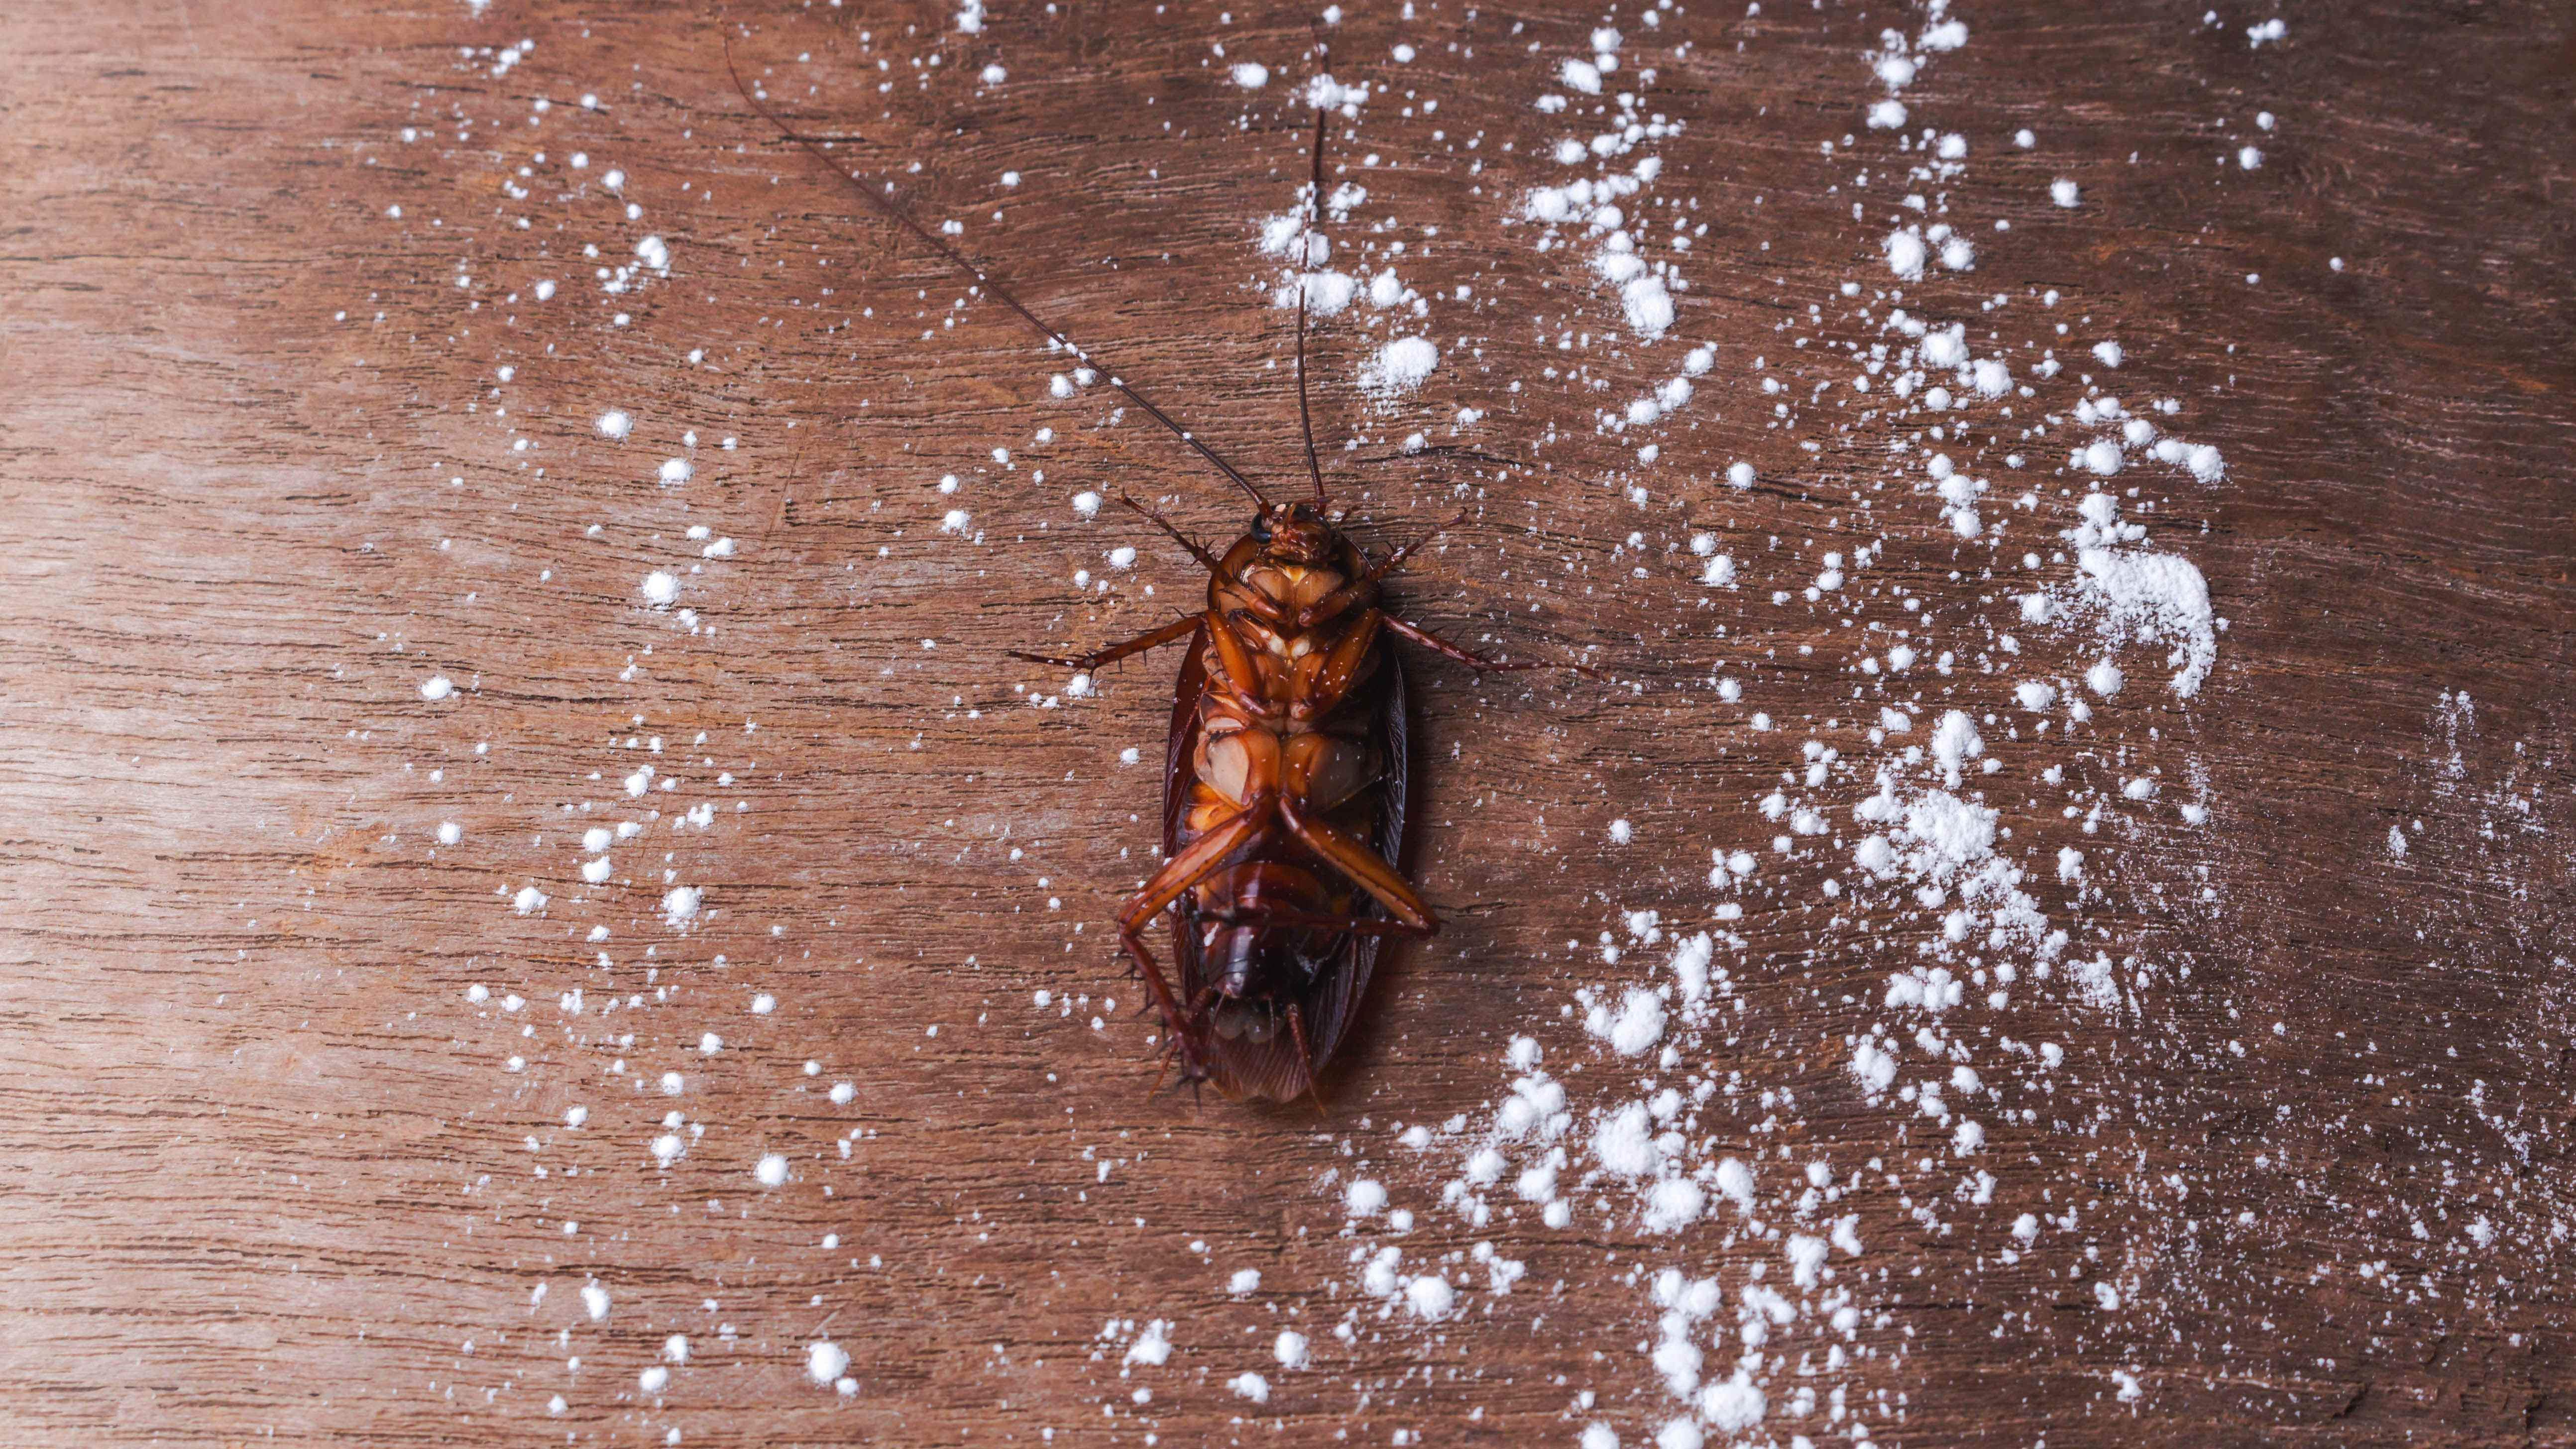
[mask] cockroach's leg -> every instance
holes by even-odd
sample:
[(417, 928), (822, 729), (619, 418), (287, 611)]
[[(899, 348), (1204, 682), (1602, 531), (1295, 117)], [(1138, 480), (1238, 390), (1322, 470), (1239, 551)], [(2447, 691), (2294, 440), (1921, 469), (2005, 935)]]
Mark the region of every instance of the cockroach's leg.
[(1204, 624), (1204, 616), (1193, 614), (1123, 642), (1080, 656), (1049, 656), (1015, 650), (1007, 651), (1012, 657), (1031, 662), (1073, 668), (1088, 673), (1105, 665), (1188, 637)]
[(1279, 816), (1292, 834), (1395, 914), (1398, 919), (1427, 933), (1437, 930), (1437, 921), (1425, 902), (1397, 872), (1364, 843), (1324, 821), (1305, 816), (1294, 800), (1284, 794), (1279, 800)]
[(1117, 920), (1122, 935), (1141, 931), (1157, 913), (1218, 868), (1225, 857), (1253, 840), (1271, 823), (1276, 795), (1268, 790), (1257, 792), (1237, 814), (1209, 830), (1171, 857), (1130, 901)]
[(1176, 541), (1213, 575), (1221, 570), (1221, 561), (1195, 540), (1184, 534), (1158, 511), (1146, 505), (1139, 504), (1123, 493), (1118, 497), (1121, 504), (1142, 515)]
[(1173, 993), (1157, 963), (1145, 945), (1138, 930), (1122, 926), (1118, 933), (1121, 945), (1138, 965), (1140, 973), (1162, 1014), (1166, 1031), (1176, 1054), (1185, 1062), (1185, 1071), (1194, 1072), (1198, 1069), (1197, 1054), (1190, 1044), (1187, 1021), (1182, 1016)]
[(1405, 545), (1400, 546), (1367, 568), (1361, 577), (1314, 601), (1299, 612), (1293, 623), (1299, 628), (1312, 628), (1335, 617), (1374, 594), (1376, 585), (1421, 548), (1438, 538), (1447, 529), (1464, 521), (1469, 515), (1462, 511), (1446, 524)]
[(1262, 679), (1251, 650), (1224, 618), (1211, 618), (1209, 640), (1213, 666), (1209, 672), (1210, 683), (1228, 690), (1240, 705), (1259, 716), (1271, 713)]
[(1555, 668), (1568, 668), (1593, 679), (1607, 679), (1600, 671), (1579, 663), (1507, 662), (1494, 660), (1449, 642), (1421, 628), (1389, 614), (1386, 619), (1386, 627), (1397, 634), (1446, 657), (1481, 670), (1497, 672), (1516, 672)]
[(1319, 719), (1337, 710), (1360, 680), (1386, 616), (1376, 609), (1369, 609), (1353, 622), (1331, 648), (1305, 696), (1291, 702), (1291, 718)]
[(1305, 1028), (1302, 1009), (1298, 1003), (1290, 1002), (1286, 1011), (1292, 1039), (1301, 1065), (1307, 1078), (1307, 1091), (1320, 1112), (1324, 1106), (1320, 1093), (1319, 1075)]
[(1175, 899), (1219, 868), (1226, 856), (1259, 836), (1270, 824), (1274, 811), (1274, 795), (1266, 791), (1257, 794), (1238, 814), (1207, 832), (1168, 860), (1127, 905), (1116, 921), (1120, 944), (1137, 963), (1164, 1016), (1167, 1030), (1182, 1039), (1182, 1049), (1194, 1071), (1198, 1062), (1185, 1037), (1190, 1024), (1168, 982), (1142, 939), (1143, 928)]

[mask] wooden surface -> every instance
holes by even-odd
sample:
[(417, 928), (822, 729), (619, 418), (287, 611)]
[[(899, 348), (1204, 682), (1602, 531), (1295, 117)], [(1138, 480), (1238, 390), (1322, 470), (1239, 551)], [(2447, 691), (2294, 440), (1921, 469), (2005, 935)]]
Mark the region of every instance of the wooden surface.
[[(1449, 928), (1384, 978), (1327, 1115), (1148, 1091), (1150, 1030), (1104, 930), (1146, 867), (1169, 661), (1116, 673), (1098, 699), (1001, 655), (1092, 644), (1164, 618), (1193, 588), (1182, 559), (1126, 523), (1072, 513), (1077, 488), (1160, 497), (1203, 536), (1239, 527), (1240, 504), (778, 144), (724, 81), (715, 28), (696, 6), (10, 6), (0, 179), (0, 470), (15, 534), (0, 635), (7, 1068), (0, 1072), (0, 1438), (10, 1443), (1647, 1443), (1674, 1405), (1645, 1363), (1656, 1311), (1633, 1272), (1669, 1260), (1736, 1282), (1778, 1248), (1584, 1206), (1562, 1233), (1504, 1194), (1478, 1231), (1438, 1206), (1465, 1141), (1397, 1145), (1397, 1124), (1484, 1120), (1509, 1039), (1540, 1040), (1578, 1105), (1612, 1101), (1614, 1071), (1566, 1010), (1583, 987), (1640, 979), (1592, 945), (1639, 909), (1686, 933), (1711, 924), (1710, 851), (1768, 848), (1756, 804), (1811, 737), (1864, 748), (1852, 715), (1873, 711), (1832, 608), (1767, 602), (1814, 573), (1819, 550), (1887, 540), (1869, 581), (1987, 645), (2011, 602), (1903, 478), (1856, 533), (1851, 503), (1920, 424), (1810, 398), (1877, 338), (1835, 289), (1888, 286), (1889, 147), (1865, 56), (1921, 12), (1887, 5), (1687, 7), (1653, 35), (1668, 198), (1694, 198), (1708, 235), (1676, 330), (1720, 355), (1655, 469), (1592, 416), (1672, 370), (1671, 349), (1558, 352), (1559, 333), (1616, 329), (1574, 249), (1540, 253), (1510, 203), (1563, 128), (1530, 104), (1601, 17), (1421, 0), (1334, 32), (1337, 75), (1389, 86), (1336, 132), (1342, 162), (1403, 218), (1407, 283), (1443, 295), (1443, 370), (1381, 407), (1353, 370), (1383, 333), (1347, 318), (1319, 330), (1318, 413), (1346, 497), (1400, 539), (1462, 508), (1403, 596), (1421, 618), (1519, 656), (1594, 649), (1614, 689), (1424, 669), (1421, 877)], [(1701, 1069), (1740, 1073), (1748, 1106), (1710, 1124), (1746, 1155), (1886, 1159), (1850, 1200), (1873, 1319), (1839, 1379), (1882, 1445), (2576, 1443), (2576, 1196), (2569, 1188), (2576, 26), (2563, 6), (1961, 3), (1967, 46), (1927, 67), (1906, 101), (1974, 149), (1942, 200), (1977, 228), (1978, 267), (1919, 289), (1925, 315), (2124, 341), (2132, 400), (2223, 449), (2215, 486), (2166, 468), (2117, 480), (2230, 622), (2206, 688), (2186, 705), (2134, 654), (2135, 683), (2082, 749), (2049, 757), (1991, 733), (2006, 823), (2051, 850), (2079, 842), (2096, 863), (2082, 898), (2046, 888), (2052, 915), (2149, 983), (2106, 1010), (2026, 991), (2001, 1030), (2066, 1046), (2046, 1086), (2016, 1077), (1988, 1203), (1844, 1069), (1905, 954), (1858, 949), (1847, 915), (1876, 910), (1895, 940), (1935, 929), (1903, 903), (1829, 910), (1794, 864), (1746, 897), (1740, 1017)], [(1288, 209), (1300, 174), (1306, 12), (1242, 5), (998, 4), (978, 36), (943, 7), (738, 5), (746, 64), (807, 54), (817, 124), (859, 129), (967, 244), (1261, 477), (1296, 466), (1283, 315), (1263, 305), (1258, 218)], [(1361, 1173), (1419, 1211), (1414, 1262), (1485, 1242), (1529, 1264), (1439, 1324), (1380, 1315), (1344, 1233), (1341, 1185)], [(2209, 822), (2113, 810), (2095, 836), (2029, 772), (2061, 757), (2094, 790), (2152, 771)], [(1110, 1320), (1170, 1319), (1171, 1361), (1124, 1375)], [(1382, 461), (1477, 405), (1470, 459)], [(854, 1357), (846, 1399), (805, 1381), (804, 1345), (827, 1334)], [(603, 294), (639, 237), (669, 241), (670, 277)], [(661, 812), (587, 885), (579, 836)], [(1694, 530), (1721, 534), (1746, 583), (1698, 583)], [(666, 1170), (647, 1147), (676, 1108), (704, 1133)], [(2071, 523), (2059, 440), (2034, 548)], [(694, 1351), (658, 1397), (638, 1387), (667, 1334)], [(2082, 638), (2027, 629), (2034, 656), (2081, 672)], [(1280, 77), (1256, 95), (1228, 85), (1211, 45)], [(2022, 1212), (2079, 1215), (2007, 1263)], [(704, 889), (689, 930), (661, 919), (667, 883)], [(1315, 1366), (1270, 1362), (1283, 1326), (1313, 1335)], [(1791, 428), (1754, 385), (1759, 354), (1789, 386)], [(694, 626), (637, 589), (675, 571)], [(1246, 1368), (1274, 1390), (1256, 1409), (1224, 1385)], [(763, 1188), (751, 1166), (784, 1154), (791, 1179)]]

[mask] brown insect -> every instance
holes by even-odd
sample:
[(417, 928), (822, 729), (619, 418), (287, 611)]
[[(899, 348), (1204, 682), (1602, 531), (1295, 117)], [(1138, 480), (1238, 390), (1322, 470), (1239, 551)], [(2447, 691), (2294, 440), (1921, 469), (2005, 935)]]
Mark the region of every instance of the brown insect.
[[(1299, 286), (1296, 378), (1313, 501), (1273, 502), (1248, 477), (1116, 375), (1108, 382), (1250, 496), (1257, 506), (1246, 535), (1216, 556), (1150, 509), (1121, 498), (1183, 546), (1209, 573), (1205, 608), (1132, 639), (1075, 657), (1016, 653), (1016, 658), (1087, 671), (1187, 639), (1170, 718), (1162, 811), (1163, 864), (1118, 914), (1118, 934), (1165, 1025), (1164, 1048), (1185, 1082), (1209, 1082), (1228, 1097), (1320, 1100), (1319, 1073), (1348, 1034), (1387, 939), (1434, 935), (1440, 922), (1403, 873), (1410, 779), (1407, 672), (1385, 640), (1392, 634), (1482, 671), (1553, 667), (1485, 658), (1382, 609), (1379, 586), (1425, 539), (1372, 558), (1339, 530), (1314, 445), (1305, 369), (1305, 303)], [(888, 185), (840, 166), (824, 143), (786, 126), (734, 70), (728, 37), (727, 64), (746, 102), (791, 141), (824, 160), (876, 208), (955, 266), (1040, 333), (1088, 364), (1090, 357), (887, 196)], [(1143, 933), (1158, 914), (1170, 916), (1178, 987), (1147, 948)], [(1307, 224), (1320, 220), (1326, 111), (1317, 108)]]

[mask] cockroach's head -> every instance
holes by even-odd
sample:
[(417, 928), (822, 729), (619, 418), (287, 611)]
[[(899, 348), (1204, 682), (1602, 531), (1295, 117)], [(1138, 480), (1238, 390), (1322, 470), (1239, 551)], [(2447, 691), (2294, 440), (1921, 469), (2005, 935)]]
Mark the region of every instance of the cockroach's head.
[(1305, 502), (1269, 504), (1254, 515), (1250, 532), (1270, 561), (1307, 567), (1329, 565), (1339, 560), (1340, 548), (1339, 537), (1330, 523)]

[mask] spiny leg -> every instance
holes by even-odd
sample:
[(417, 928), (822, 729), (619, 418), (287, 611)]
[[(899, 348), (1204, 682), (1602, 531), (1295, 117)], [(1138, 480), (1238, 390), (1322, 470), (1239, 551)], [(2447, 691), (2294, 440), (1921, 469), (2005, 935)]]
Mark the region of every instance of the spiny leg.
[(1314, 1060), (1312, 1049), (1307, 1036), (1301, 1006), (1291, 1001), (1286, 1012), (1292, 1038), (1302, 1068), (1307, 1079), (1307, 1091), (1320, 1113), (1325, 1107), (1320, 1092), (1318, 1065)]
[(1323, 820), (1305, 816), (1297, 802), (1284, 795), (1279, 800), (1279, 816), (1292, 834), (1407, 924), (1427, 935), (1437, 931), (1438, 922), (1426, 903), (1396, 871), (1369, 846)]
[(1463, 511), (1446, 524), (1405, 545), (1400, 546), (1368, 567), (1361, 576), (1309, 604), (1299, 611), (1294, 622), (1298, 628), (1311, 628), (1342, 613), (1366, 597), (1373, 597), (1376, 585), (1417, 551), (1466, 519), (1469, 515)]
[(1196, 1075), (1201, 1065), (1187, 1037), (1192, 1021), (1181, 1010), (1173, 990), (1142, 939), (1143, 926), (1180, 895), (1217, 870), (1226, 856), (1258, 836), (1270, 823), (1273, 796), (1262, 791), (1235, 816), (1212, 829), (1171, 857), (1130, 901), (1116, 920), (1119, 942), (1139, 967), (1190, 1074)]
[(1125, 641), (1083, 655), (1067, 656), (1050, 656), (1015, 650), (1007, 651), (1012, 657), (1027, 661), (1072, 668), (1088, 673), (1108, 664), (1186, 638), (1203, 624), (1203, 616), (1193, 614)]
[(1503, 662), (1475, 653), (1390, 614), (1386, 620), (1386, 627), (1397, 634), (1446, 657), (1481, 670), (1497, 672), (1516, 672), (1555, 668), (1568, 668), (1596, 680), (1606, 680), (1607, 676), (1600, 671), (1579, 663), (1523, 662)]
[(1221, 561), (1195, 540), (1184, 534), (1158, 511), (1145, 505), (1137, 503), (1123, 493), (1118, 497), (1121, 504), (1145, 517), (1181, 545), (1204, 567), (1212, 574), (1221, 569)]

